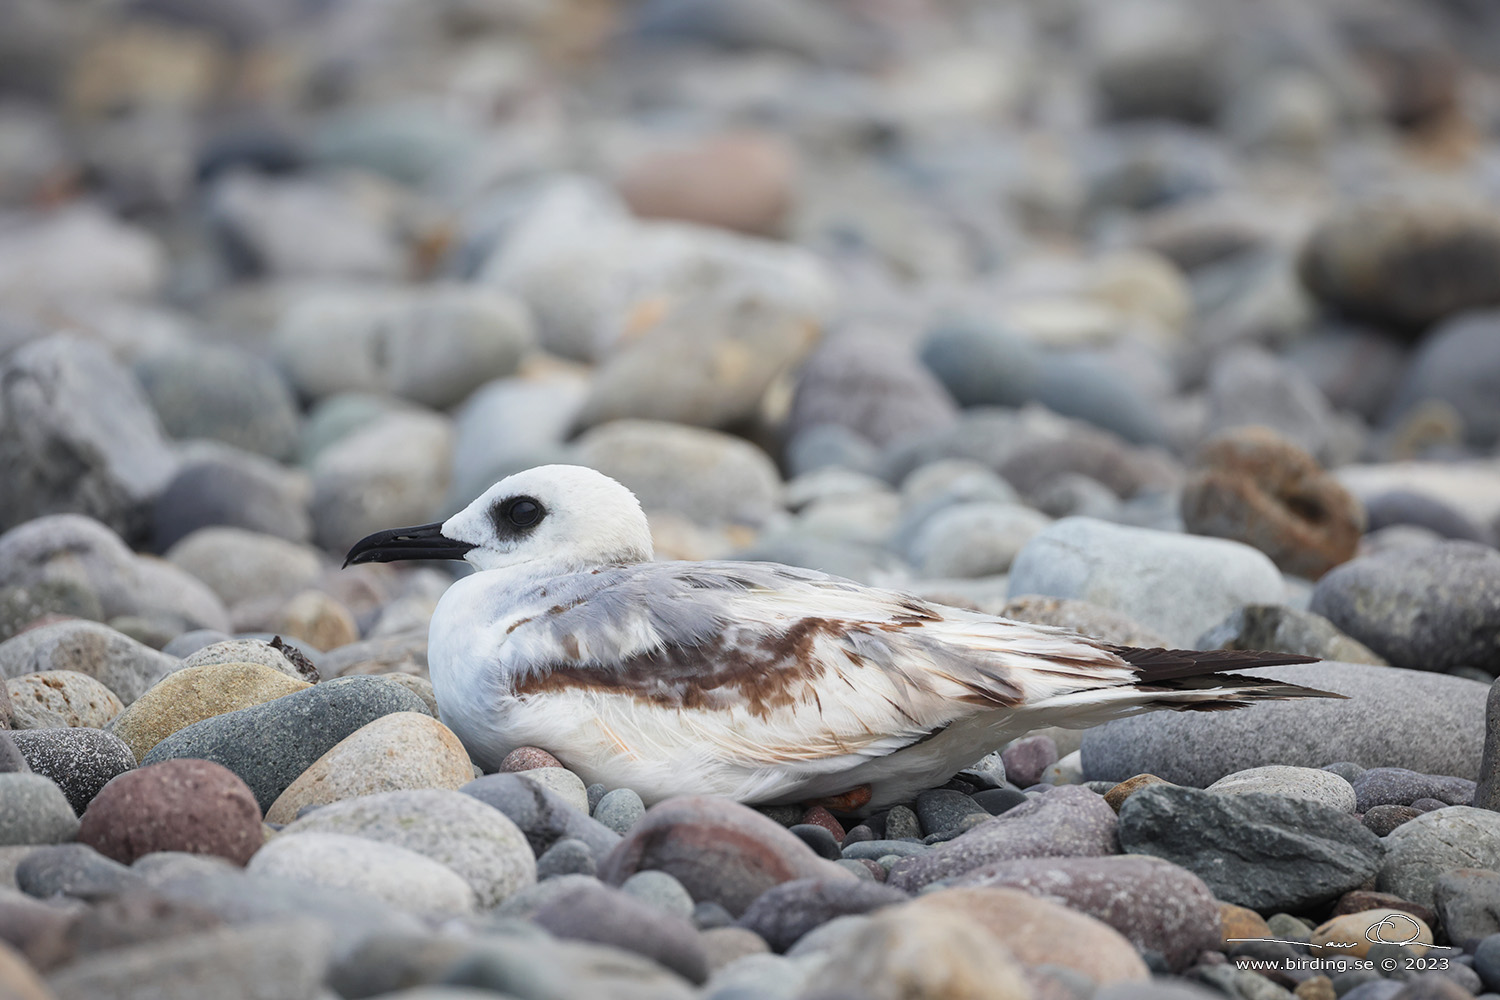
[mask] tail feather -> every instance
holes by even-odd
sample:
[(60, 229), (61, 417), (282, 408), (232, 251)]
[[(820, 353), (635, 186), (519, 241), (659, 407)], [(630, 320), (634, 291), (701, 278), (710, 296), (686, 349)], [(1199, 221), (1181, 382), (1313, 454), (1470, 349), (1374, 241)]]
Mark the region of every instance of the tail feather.
[(1315, 662), (1319, 658), (1272, 652), (1228, 650), (1197, 651), (1110, 647), (1112, 651), (1136, 669), (1139, 678), (1132, 684), (1078, 690), (1039, 702), (1029, 708), (1050, 720), (1045, 723), (1080, 729), (1111, 719), (1157, 710), (1194, 711), (1219, 711), (1245, 707), (1257, 702), (1305, 698), (1345, 699), (1344, 695), (1262, 677), (1219, 671)]
[(1279, 652), (1247, 650), (1195, 650), (1115, 646), (1107, 647), (1136, 669), (1143, 682), (1152, 682), (1214, 674), (1227, 669), (1242, 669), (1317, 662), (1318, 657)]
[(1312, 697), (1341, 698), (1345, 696), (1288, 683), (1220, 671), (1319, 662), (1317, 657), (1270, 651), (1244, 650), (1189, 650), (1114, 646), (1113, 651), (1138, 671), (1140, 679), (1133, 687), (1138, 693), (1160, 693), (1160, 699), (1143, 699), (1143, 706), (1184, 711), (1213, 711), (1237, 708), (1258, 701)]
[(1321, 698), (1344, 699), (1344, 695), (1271, 679), (1230, 673), (1210, 674), (1137, 682), (1132, 689), (1142, 694), (1155, 694), (1159, 697), (1143, 701), (1154, 708), (1199, 711), (1210, 711), (1237, 708), (1259, 701), (1316, 697)]

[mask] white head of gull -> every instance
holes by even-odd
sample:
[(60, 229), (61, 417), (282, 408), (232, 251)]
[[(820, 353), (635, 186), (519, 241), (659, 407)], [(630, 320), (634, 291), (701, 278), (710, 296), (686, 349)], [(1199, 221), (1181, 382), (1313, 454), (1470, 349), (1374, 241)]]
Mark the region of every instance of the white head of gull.
[(552, 464), (509, 476), (445, 522), (379, 532), (354, 545), (346, 563), (462, 557), (478, 569), (445, 592), (431, 621), (428, 660), (440, 714), (482, 767), (493, 771), (509, 750), (528, 745), (546, 748), (586, 781), (635, 789), (648, 803), (679, 794), (719, 794), (754, 803), (825, 801), (854, 813), (907, 801), (1020, 735), (1043, 726), (1084, 726), (1152, 709), (1229, 709), (1262, 700), (1323, 694), (1266, 678), (1222, 673), (1223, 669), (1306, 662), (1308, 657), (1239, 651), (1146, 650), (1113, 645), (1066, 630), (983, 615), (808, 570), (770, 563), (653, 561), (649, 523), (633, 493), (614, 480), (587, 468)]

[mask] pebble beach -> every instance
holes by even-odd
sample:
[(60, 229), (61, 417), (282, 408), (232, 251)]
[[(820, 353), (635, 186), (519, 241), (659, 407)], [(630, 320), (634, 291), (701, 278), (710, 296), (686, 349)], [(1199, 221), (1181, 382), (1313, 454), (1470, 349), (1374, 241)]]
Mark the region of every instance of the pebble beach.
[[(0, 0), (0, 1000), (1500, 1000), (1500, 393), (1500, 9), (1475, 0), (115, 0)], [(428, 675), (429, 619), (463, 563), (341, 564), (371, 532), (446, 519), (505, 476), (546, 463), (591, 466), (632, 489), (649, 516), (657, 559), (774, 561), (1127, 646), (1276, 651), (1319, 661), (1250, 671), (1334, 694), (1221, 711), (1164, 711), (1017, 738), (910, 801), (865, 815), (824, 804), (758, 805), (589, 784), (544, 746), (521, 746), (487, 774), (448, 726)]]

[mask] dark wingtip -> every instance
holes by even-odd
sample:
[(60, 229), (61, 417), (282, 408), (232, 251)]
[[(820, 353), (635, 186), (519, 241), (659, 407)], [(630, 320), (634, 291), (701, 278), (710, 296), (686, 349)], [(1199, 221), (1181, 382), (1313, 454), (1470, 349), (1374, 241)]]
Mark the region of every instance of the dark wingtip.
[(1222, 671), (1320, 662), (1321, 658), (1307, 655), (1272, 651), (1248, 650), (1194, 650), (1113, 646), (1110, 650), (1137, 670), (1143, 680), (1152, 681), (1216, 674)]

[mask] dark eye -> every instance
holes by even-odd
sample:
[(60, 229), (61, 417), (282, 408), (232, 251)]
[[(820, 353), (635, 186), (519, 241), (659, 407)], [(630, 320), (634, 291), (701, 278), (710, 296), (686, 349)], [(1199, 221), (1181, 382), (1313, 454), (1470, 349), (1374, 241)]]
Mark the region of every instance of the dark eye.
[(543, 517), (543, 509), (540, 503), (528, 497), (517, 497), (507, 502), (503, 512), (505, 519), (512, 525), (519, 528), (527, 528), (536, 524)]

